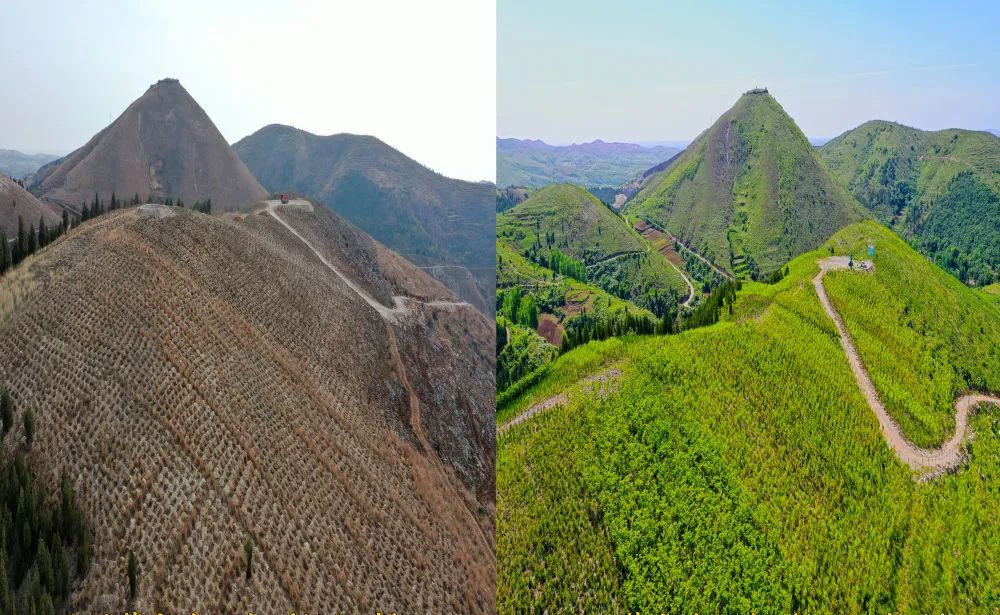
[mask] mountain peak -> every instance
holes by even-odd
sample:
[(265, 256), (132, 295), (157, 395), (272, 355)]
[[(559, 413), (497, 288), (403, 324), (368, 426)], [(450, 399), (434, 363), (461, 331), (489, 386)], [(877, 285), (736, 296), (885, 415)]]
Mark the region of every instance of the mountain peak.
[(74, 152), (41, 168), (33, 186), (46, 200), (74, 209), (97, 193), (108, 199), (111, 194), (182, 199), (187, 202), (210, 199), (218, 209), (232, 209), (255, 204), (267, 194), (230, 147), (207, 114), (175, 78), (164, 78), (153, 84), (111, 124)]
[(753, 278), (772, 271), (794, 256), (817, 247), (835, 231), (863, 216), (857, 202), (836, 182), (798, 126), (764, 87), (745, 92), (717, 121), (662, 170), (645, 177), (641, 190), (628, 207), (630, 212), (663, 224), (672, 234), (706, 252), (716, 263), (740, 276)]

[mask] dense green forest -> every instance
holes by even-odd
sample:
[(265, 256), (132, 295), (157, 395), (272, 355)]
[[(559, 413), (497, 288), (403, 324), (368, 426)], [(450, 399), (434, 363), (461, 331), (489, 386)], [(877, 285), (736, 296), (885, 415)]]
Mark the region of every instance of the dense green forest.
[(937, 131), (925, 131), (886, 121), (871, 121), (847, 132), (825, 144), (819, 151), (831, 170), (865, 207), (911, 242), (915, 247), (961, 280), (974, 285), (987, 285), (1000, 279), (1000, 170), (1000, 138), (987, 132), (952, 129)]
[[(866, 612), (992, 612), (1000, 608), (1000, 489), (1000, 413), (990, 410), (973, 416), (968, 466), (925, 483), (918, 482), (888, 446), (853, 377), (832, 322), (821, 307), (811, 281), (818, 271), (817, 260), (833, 253), (863, 257), (870, 242), (876, 246), (875, 273), (833, 272), (824, 278), (827, 291), (850, 332), (881, 398), (910, 440), (934, 447), (954, 430), (952, 401), (963, 390), (1000, 391), (1000, 307), (983, 292), (968, 289), (884, 228), (869, 222), (843, 228), (816, 250), (792, 260), (770, 283), (746, 282), (720, 295), (719, 323), (669, 336), (624, 337), (586, 344), (563, 355), (515, 394), (501, 399), (496, 420), (500, 426), (533, 404), (558, 394), (567, 400), (502, 433), (497, 448), (498, 611), (823, 613)], [(592, 382), (617, 371), (617, 385), (597, 394)]]

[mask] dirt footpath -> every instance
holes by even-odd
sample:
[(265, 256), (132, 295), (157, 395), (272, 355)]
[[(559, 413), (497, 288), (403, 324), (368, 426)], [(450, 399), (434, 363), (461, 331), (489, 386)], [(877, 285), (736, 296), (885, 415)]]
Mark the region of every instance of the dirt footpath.
[[(938, 449), (924, 449), (916, 446), (907, 440), (878, 397), (877, 393), (840, 316), (829, 299), (822, 281), (828, 271), (849, 269), (849, 257), (831, 257), (819, 261), (820, 271), (813, 282), (823, 308), (835, 323), (843, 347), (858, 385), (879, 422), (884, 436), (899, 458), (911, 468), (923, 472), (918, 478), (925, 480), (955, 469), (965, 462), (966, 457), (964, 444), (967, 434), (972, 436), (968, 426), (969, 413), (981, 404), (990, 403), (1000, 406), (1000, 397), (976, 393), (962, 396), (955, 402), (956, 416), (956, 430), (954, 435)], [(854, 265), (869, 269), (873, 268), (870, 261), (863, 261)]]

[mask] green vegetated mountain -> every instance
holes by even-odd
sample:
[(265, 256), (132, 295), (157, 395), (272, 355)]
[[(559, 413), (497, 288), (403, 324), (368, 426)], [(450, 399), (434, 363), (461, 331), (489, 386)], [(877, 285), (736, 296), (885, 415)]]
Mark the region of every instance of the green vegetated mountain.
[(50, 162), (59, 158), (59, 156), (47, 154), (27, 154), (19, 151), (13, 150), (0, 149), (0, 173), (6, 174), (14, 178), (23, 178), (35, 172), (42, 166)]
[(665, 168), (644, 178), (640, 192), (624, 207), (627, 213), (659, 224), (718, 264), (743, 278), (754, 278), (771, 273), (792, 257), (817, 247), (838, 229), (862, 218), (863, 210), (830, 173), (800, 129), (771, 95), (761, 89), (748, 92)]
[(877, 217), (908, 239), (922, 252), (963, 281), (983, 285), (1000, 280), (1000, 138), (987, 132), (953, 129), (929, 132), (886, 121), (871, 121), (841, 135), (822, 147), (819, 152), (833, 173)]
[[(851, 370), (834, 323), (823, 308), (813, 283), (821, 260), (836, 254), (864, 258), (868, 242), (875, 245), (874, 272), (832, 271), (823, 278), (826, 291), (845, 324), (887, 410), (911, 442), (930, 448), (948, 439), (955, 429), (953, 401), (963, 391), (1000, 392), (1000, 308), (982, 291), (968, 288), (871, 220), (841, 229), (820, 247), (789, 262), (787, 275), (776, 283), (746, 282), (716, 325), (668, 336), (619, 338), (587, 344), (562, 355), (537, 379), (498, 405), (497, 495), (498, 611), (609, 612), (617, 611), (803, 613), (990, 612), (1000, 605), (1000, 429), (1000, 411), (989, 405), (969, 420), (975, 438), (966, 443), (968, 459), (954, 471), (921, 483), (890, 447)], [(529, 417), (510, 427), (511, 420), (530, 410)]]
[(326, 205), (419, 266), (423, 266), (461, 296), (485, 312), (491, 310), (495, 275), (493, 184), (452, 179), (436, 173), (374, 137), (348, 134), (320, 136), (288, 126), (272, 124), (237, 142), (233, 148), (261, 183), (270, 191), (291, 191), (306, 195)]
[(555, 184), (533, 192), (526, 200), (497, 216), (497, 276), (498, 390), (502, 391), (555, 357), (554, 348), (565, 349), (590, 340), (628, 332), (648, 333), (670, 329), (676, 317), (678, 303), (687, 298), (687, 287), (678, 271), (661, 253), (655, 250), (617, 214), (584, 189), (568, 184)]
[(627, 221), (584, 189), (568, 184), (550, 185), (535, 192), (525, 201), (497, 217), (497, 237), (508, 243), (528, 259), (553, 269), (552, 258), (577, 262), (584, 266), (586, 281), (616, 296), (657, 313), (663, 313), (667, 308), (658, 305), (665, 302), (673, 305), (678, 298), (686, 297), (686, 286), (680, 274), (658, 253), (654, 251), (629, 225)]
[(553, 183), (570, 183), (586, 187), (603, 187), (618, 188), (633, 179), (647, 169), (668, 159), (678, 152), (678, 148), (666, 146), (648, 147), (636, 144), (608, 142), (601, 140), (565, 146), (553, 146), (538, 140), (525, 140), (510, 138), (497, 138), (497, 185), (502, 186), (515, 186), (540, 187)]
[(237, 156), (204, 110), (176, 79), (166, 78), (154, 83), (114, 121), (77, 150), (38, 169), (30, 189), (44, 200), (79, 213), (83, 202), (90, 202), (96, 193), (106, 200), (115, 192), (118, 198), (126, 197), (183, 199), (187, 204), (211, 199), (216, 210), (248, 209), (267, 197), (267, 193)]

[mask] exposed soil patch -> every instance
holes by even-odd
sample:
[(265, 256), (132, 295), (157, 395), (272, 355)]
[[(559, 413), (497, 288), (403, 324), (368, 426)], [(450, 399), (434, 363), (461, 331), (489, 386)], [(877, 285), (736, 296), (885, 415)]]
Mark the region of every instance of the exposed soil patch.
[(554, 315), (550, 314), (540, 314), (537, 333), (547, 340), (551, 344), (557, 348), (561, 346), (563, 330), (562, 326)]

